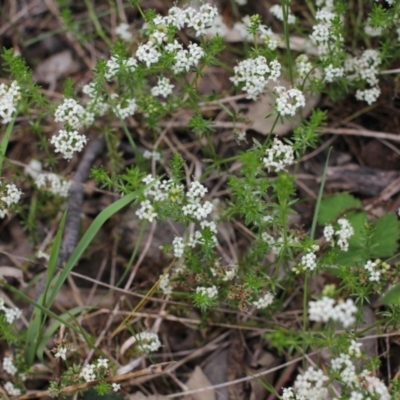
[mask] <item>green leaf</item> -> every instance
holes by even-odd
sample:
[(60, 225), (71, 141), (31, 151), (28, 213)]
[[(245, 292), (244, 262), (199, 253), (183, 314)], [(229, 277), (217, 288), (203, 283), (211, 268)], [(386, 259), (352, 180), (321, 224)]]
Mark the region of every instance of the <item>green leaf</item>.
[(381, 301), (382, 304), (400, 304), (400, 284), (397, 284), (397, 285), (393, 287), (387, 292), (382, 296)]
[(371, 258), (375, 258), (388, 257), (392, 256), (397, 250), (398, 246), (398, 242), (400, 235), (400, 226), (396, 216), (393, 214), (387, 214), (378, 219), (373, 226), (371, 234)]
[(333, 196), (327, 197), (322, 200), (319, 212), (318, 219), (318, 224), (324, 225), (335, 222), (339, 217), (346, 213), (346, 211), (350, 211), (356, 209), (362, 209), (362, 202), (351, 195), (346, 193), (341, 193)]

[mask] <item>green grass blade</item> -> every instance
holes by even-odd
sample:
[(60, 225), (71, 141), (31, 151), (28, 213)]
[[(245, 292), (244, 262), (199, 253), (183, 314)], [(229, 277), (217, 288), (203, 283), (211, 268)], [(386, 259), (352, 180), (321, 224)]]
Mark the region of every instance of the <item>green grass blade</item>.
[(80, 241), (60, 274), (56, 277), (52, 291), (47, 301), (47, 306), (50, 307), (63, 284), (83, 253), (89, 245), (104, 223), (113, 215), (134, 201), (142, 189), (131, 193), (125, 196), (109, 206), (100, 213), (94, 220)]
[[(28, 365), (32, 365), (36, 352), (37, 346), (41, 337), (42, 327), (45, 321), (46, 317), (43, 317), (43, 313), (41, 312), (41, 308), (37, 308), (35, 304), (35, 308), (31, 318), (27, 332), (27, 338), (25, 346), (25, 358)], [(37, 303), (45, 309), (48, 308), (46, 304), (46, 300), (50, 285), (57, 267), (58, 258), (61, 244), (62, 236), (64, 229), (66, 217), (66, 212), (64, 212), (55, 240), (53, 244), (48, 266), (47, 273), (46, 284), (44, 290)]]
[(0, 176), (2, 171), (2, 166), (5, 156), (9, 141), (14, 125), (16, 114), (8, 125), (5, 132), (0, 144)]
[(322, 199), (326, 177), (330, 155), (331, 151), (332, 151), (332, 147), (330, 147), (328, 153), (325, 165), (322, 179), (320, 188), (316, 205), (313, 219), (310, 234), (310, 239), (314, 239), (315, 232), (318, 218), (319, 211)]

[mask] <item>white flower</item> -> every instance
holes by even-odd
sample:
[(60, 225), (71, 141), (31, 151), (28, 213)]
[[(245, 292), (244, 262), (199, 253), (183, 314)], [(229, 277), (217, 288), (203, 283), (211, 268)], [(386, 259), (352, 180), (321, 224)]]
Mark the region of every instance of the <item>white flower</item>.
[(3, 83), (0, 86), (0, 118), (2, 118), (2, 123), (5, 124), (9, 123), (12, 119), (12, 115), (17, 110), (16, 106), (21, 98), (20, 88), (14, 80), (9, 87)]
[(312, 64), (310, 63), (307, 55), (303, 54), (302, 54), (297, 57), (295, 62), (296, 64), (297, 72), (300, 78), (305, 78), (313, 68)]
[(361, 101), (365, 101), (370, 105), (376, 102), (376, 101), (380, 95), (381, 91), (379, 87), (373, 87), (373, 88), (362, 90), (357, 90), (355, 96), (357, 100)]
[(302, 256), (300, 263), (304, 268), (309, 270), (311, 271), (315, 270), (315, 269), (317, 265), (316, 260), (316, 256), (314, 253), (310, 252), (309, 252)]
[(205, 54), (203, 50), (200, 46), (195, 43), (190, 43), (188, 46), (188, 50), (183, 49), (179, 49), (176, 54), (174, 58), (175, 62), (173, 68), (174, 74), (178, 74), (184, 71), (188, 72), (191, 67), (197, 66), (200, 60)]
[(15, 388), (12, 382), (8, 382), (4, 384), (4, 388), (7, 393), (11, 396), (20, 396), (21, 394), (21, 390), (17, 388)]
[(354, 235), (354, 230), (347, 219), (342, 218), (338, 220), (338, 224), (340, 225), (340, 229), (334, 233), (339, 237), (339, 238), (337, 242), (342, 251), (348, 251), (349, 244), (348, 243), (348, 239), (352, 236)]
[(24, 172), (28, 175), (34, 179), (41, 173), (42, 169), (42, 165), (40, 161), (33, 159), (32, 159), (26, 167), (25, 166)]
[(341, 353), (339, 357), (332, 359), (331, 363), (333, 371), (339, 372), (341, 378), (348, 386), (356, 382), (357, 382), (356, 368), (351, 360), (349, 355)]
[(139, 345), (139, 347), (142, 351), (146, 353), (153, 352), (157, 351), (162, 345), (157, 334), (153, 332), (142, 332), (136, 335), (135, 336), (135, 337)]
[(324, 227), (323, 234), (327, 242), (330, 242), (333, 238), (335, 232), (333, 226), (329, 224)]
[(150, 40), (147, 44), (143, 44), (139, 46), (136, 52), (136, 57), (141, 61), (145, 63), (148, 68), (152, 64), (154, 64), (158, 62), (161, 56), (161, 54)]
[(280, 75), (281, 67), (278, 61), (274, 60), (268, 65), (266, 58), (262, 56), (252, 59), (242, 60), (234, 69), (235, 75), (230, 79), (235, 86), (244, 85), (242, 90), (248, 93), (247, 99), (251, 99), (256, 100), (259, 95), (265, 91), (269, 80), (276, 81)]
[(247, 4), (247, 0), (234, 0), (236, 3), (237, 4), (240, 6), (243, 6)]
[(294, 399), (294, 395), (293, 390), (292, 388), (283, 388), (283, 392), (281, 398), (283, 400), (290, 400)]
[(118, 392), (120, 390), (121, 386), (121, 385), (114, 382), (113, 384), (112, 382), (112, 388), (114, 392)]
[(197, 287), (196, 289), (196, 293), (209, 298), (210, 299), (214, 299), (218, 294), (218, 290), (216, 286), (214, 285), (211, 287)]
[(151, 94), (156, 97), (157, 96), (161, 96), (165, 98), (172, 93), (174, 86), (173, 84), (170, 84), (170, 80), (164, 77), (162, 77), (158, 79), (158, 81), (157, 86), (153, 87), (151, 90)]
[(330, 320), (336, 321), (342, 323), (345, 328), (349, 327), (354, 324), (355, 320), (354, 314), (358, 310), (351, 299), (347, 299), (346, 302), (339, 302), (335, 305), (335, 301), (331, 298), (325, 296), (321, 299), (316, 301), (309, 301), (309, 319), (312, 321), (322, 322), (326, 322)]
[[(283, 21), (284, 19), (282, 7), (279, 5), (275, 5), (270, 8), (270, 11), (278, 20)], [(295, 16), (289, 12), (291, 11), (289, 10), (287, 17), (288, 24), (294, 24), (296, 20)]]
[(136, 215), (137, 215), (139, 219), (145, 219), (151, 222), (157, 217), (157, 213), (154, 211), (154, 207), (151, 204), (149, 200), (145, 200), (140, 203), (140, 208), (136, 211)]
[(278, 172), (284, 169), (286, 165), (290, 165), (294, 163), (294, 155), (292, 147), (288, 145), (283, 144), (278, 138), (275, 138), (272, 147), (265, 151), (265, 156), (263, 159), (264, 166), (269, 170), (267, 171), (273, 171)]
[(9, 308), (4, 305), (4, 301), (1, 297), (0, 300), (0, 310), (2, 310), (4, 312), (7, 323), (12, 324), (14, 321), (22, 316), (22, 310), (21, 310), (17, 308)]
[(379, 398), (379, 400), (390, 400), (391, 396), (388, 389), (384, 383), (378, 378), (372, 375), (371, 371), (364, 370), (359, 377), (362, 387), (365, 387), (369, 394), (375, 398)]
[(361, 357), (361, 351), (360, 349), (362, 345), (362, 343), (359, 343), (354, 340), (352, 340), (348, 350), (348, 354), (351, 356), (353, 356), (353, 355), (357, 358)]
[(253, 301), (252, 304), (253, 305), (258, 309), (262, 309), (266, 308), (272, 303), (274, 299), (274, 295), (270, 292), (267, 292), (265, 295), (256, 301)]
[(309, 367), (303, 375), (298, 375), (295, 381), (294, 386), (296, 394), (296, 398), (303, 399), (309, 399), (322, 400), (328, 398), (328, 392), (327, 388), (323, 387), (324, 383), (330, 379), (325, 374), (321, 369), (314, 369), (313, 367)]
[(174, 253), (174, 257), (179, 258), (180, 258), (183, 256), (184, 252), (184, 247), (183, 238), (179, 237), (176, 236), (173, 241)]
[(11, 357), (4, 357), (3, 360), (3, 369), (9, 374), (14, 376), (18, 371), (18, 370), (14, 364), (13, 362), (13, 358)]
[[(136, 100), (132, 98), (133, 99), (128, 99), (124, 100), (122, 104), (116, 104), (115, 107), (115, 111), (116, 115), (123, 119), (127, 118), (128, 116), (132, 116), (136, 112), (137, 108)], [(124, 104), (124, 106), (121, 105)]]
[(40, 189), (47, 190), (51, 193), (57, 196), (63, 197), (67, 197), (71, 182), (64, 179), (58, 175), (53, 173), (40, 173), (35, 179), (35, 185)]
[(84, 107), (79, 104), (75, 99), (69, 98), (65, 98), (63, 103), (58, 106), (55, 112), (55, 121), (63, 123), (73, 130), (76, 130), (80, 128), (85, 125), (90, 125), (93, 121), (93, 115), (87, 112)]
[(93, 364), (89, 364), (87, 365), (82, 367), (82, 369), (79, 375), (81, 377), (87, 382), (90, 382), (96, 380), (95, 367), (95, 365)]
[(53, 356), (56, 358), (62, 358), (63, 360), (67, 360), (66, 359), (67, 348), (65, 347), (59, 346), (57, 349), (57, 353)]
[(172, 292), (173, 286), (170, 281), (170, 276), (168, 273), (161, 276), (160, 275), (159, 287), (162, 292), (166, 295), (170, 295)]
[(63, 154), (64, 158), (68, 160), (72, 159), (74, 153), (82, 151), (83, 147), (87, 143), (87, 139), (85, 135), (79, 135), (77, 131), (60, 130), (58, 134), (53, 136), (49, 142), (55, 146), (55, 152), (59, 152)]
[(276, 108), (278, 112), (281, 116), (294, 116), (296, 112), (297, 108), (305, 107), (305, 98), (303, 94), (300, 90), (293, 88), (286, 90), (286, 88), (282, 86), (276, 86), (273, 91), (278, 94), (276, 102)]
[(99, 358), (97, 364), (97, 368), (108, 368), (108, 364), (109, 360), (104, 358)]
[(2, 192), (2, 196), (0, 198), (1, 201), (5, 203), (9, 208), (10, 206), (18, 203), (22, 195), (22, 191), (21, 191), (17, 188), (15, 184), (11, 183), (6, 185), (6, 190)]
[(119, 23), (121, 24), (117, 26), (115, 30), (116, 35), (120, 37), (123, 40), (127, 42), (130, 42), (132, 38), (132, 33), (130, 32), (129, 25), (126, 23)]
[(343, 77), (344, 73), (344, 68), (340, 67), (333, 67), (333, 65), (331, 64), (324, 69), (324, 81), (330, 83), (337, 79), (338, 78)]
[(161, 157), (160, 153), (157, 151), (150, 151), (146, 149), (143, 153), (143, 157), (146, 159), (151, 159), (156, 161), (160, 161)]

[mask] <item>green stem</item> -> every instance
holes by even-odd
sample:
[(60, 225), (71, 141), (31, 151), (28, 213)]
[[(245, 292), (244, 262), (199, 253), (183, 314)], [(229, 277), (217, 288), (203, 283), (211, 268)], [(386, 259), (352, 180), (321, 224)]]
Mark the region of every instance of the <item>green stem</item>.
[(284, 29), (285, 42), (286, 48), (287, 58), (289, 69), (289, 73), (291, 85), (293, 86), (294, 82), (293, 75), (293, 69), (291, 51), (290, 47), (289, 26), (288, 22), (289, 4), (288, 0), (282, 0), (282, 3), (281, 1), (283, 15)]

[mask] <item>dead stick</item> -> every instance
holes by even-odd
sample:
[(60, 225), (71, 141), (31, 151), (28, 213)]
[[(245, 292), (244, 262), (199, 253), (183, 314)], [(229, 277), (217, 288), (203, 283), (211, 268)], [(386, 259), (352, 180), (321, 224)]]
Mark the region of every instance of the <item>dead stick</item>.
[[(89, 388), (95, 386), (102, 381), (110, 383), (120, 382), (135, 378), (144, 376), (160, 374), (164, 372), (166, 368), (172, 364), (170, 361), (165, 363), (160, 363), (138, 371), (134, 371), (126, 374), (105, 378), (101, 380), (96, 380), (79, 384), (68, 386), (64, 388), (59, 391), (59, 395), (71, 394), (77, 391)], [(33, 399), (50, 396), (49, 390), (45, 390), (27, 394), (14, 398), (14, 400), (26, 400)]]

